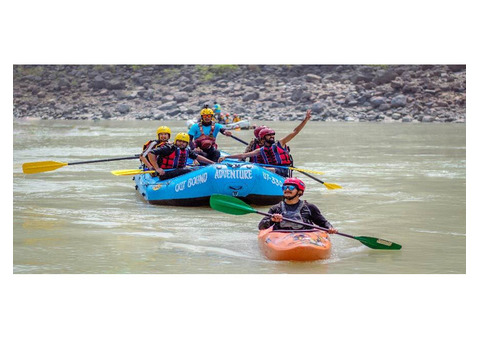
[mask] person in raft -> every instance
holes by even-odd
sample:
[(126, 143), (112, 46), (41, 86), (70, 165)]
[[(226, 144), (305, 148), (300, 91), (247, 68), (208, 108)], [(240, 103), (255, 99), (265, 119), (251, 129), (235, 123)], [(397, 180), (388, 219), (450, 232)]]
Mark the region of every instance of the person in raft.
[(290, 150), (287, 144), (290, 141), (301, 131), (311, 117), (311, 110), (307, 110), (305, 118), (291, 133), (279, 140), (275, 142), (275, 131), (270, 128), (265, 128), (259, 131), (259, 139), (263, 140), (264, 146), (250, 152), (222, 157), (218, 160), (221, 162), (226, 158), (246, 159), (244, 158), (249, 157), (262, 156), (264, 162), (259, 164), (267, 164), (271, 165), (282, 166), (282, 168), (270, 168), (269, 170), (274, 172), (284, 177), (290, 176), (290, 170), (287, 168), (293, 166), (293, 159), (290, 154)]
[(333, 234), (337, 232), (322, 214), (317, 206), (299, 198), (304, 194), (306, 187), (303, 181), (297, 178), (286, 178), (282, 187), (283, 193), (283, 200), (269, 209), (268, 213), (273, 215), (264, 217), (260, 222), (258, 226), (260, 230), (273, 227), (273, 230), (309, 230), (312, 228), (291, 222), (284, 221), (283, 217), (294, 220), (298, 220), (302, 222), (312, 224), (327, 229), (329, 234)]
[(214, 162), (217, 162), (220, 156), (220, 151), (217, 150), (216, 138), (219, 132), (227, 136), (232, 136), (231, 132), (226, 130), (224, 126), (218, 123), (212, 122), (213, 112), (206, 104), (201, 111), (201, 122), (193, 124), (188, 133), (191, 141), (190, 146), (193, 149), (200, 155)]
[[(263, 144), (264, 140), (260, 140), (259, 136), (259, 132), (263, 129), (267, 128), (267, 126), (263, 125), (262, 125), (255, 128), (253, 134), (254, 132), (254, 137), (247, 146), (244, 152), (245, 153), (247, 153), (253, 151), (262, 147), (264, 143)], [(265, 164), (262, 156), (258, 154), (258, 156), (248, 158), (250, 162), (255, 163)], [(243, 157), (241, 160), (245, 160)]]
[[(185, 174), (194, 170), (186, 167), (187, 158), (198, 159), (204, 163), (213, 164), (214, 162), (192, 151), (188, 146), (190, 139), (187, 133), (178, 133), (174, 140), (174, 144), (168, 143), (161, 147), (151, 150), (148, 155), (148, 159), (158, 174), (161, 180), (165, 180)], [(163, 169), (175, 169), (167, 172)]]
[(171, 129), (167, 126), (160, 126), (157, 130), (156, 135), (157, 133), (157, 140), (151, 140), (147, 142), (143, 145), (143, 149), (140, 155), (140, 160), (144, 166), (144, 168), (148, 168), (150, 170), (154, 170), (153, 165), (149, 162), (147, 158), (149, 152), (155, 148), (158, 148), (168, 143), (171, 135)]

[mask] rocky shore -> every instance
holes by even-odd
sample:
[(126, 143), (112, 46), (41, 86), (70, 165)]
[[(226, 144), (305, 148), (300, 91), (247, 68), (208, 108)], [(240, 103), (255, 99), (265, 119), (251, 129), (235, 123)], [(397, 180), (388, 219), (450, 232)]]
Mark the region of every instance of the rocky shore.
[(256, 120), (294, 120), (303, 119), (306, 109), (312, 108), (312, 120), (335, 121), (428, 122), (447, 122), (466, 123), (466, 65), (461, 65), (13, 65), (13, 118), (60, 119), (98, 119), (185, 120), (197, 117), (202, 106), (215, 100), (222, 106), (222, 111)]

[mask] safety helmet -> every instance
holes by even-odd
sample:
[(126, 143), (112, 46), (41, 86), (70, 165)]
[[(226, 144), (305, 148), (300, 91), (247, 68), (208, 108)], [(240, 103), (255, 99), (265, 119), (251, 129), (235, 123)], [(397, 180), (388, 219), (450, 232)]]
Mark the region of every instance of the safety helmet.
[(263, 125), (261, 126), (259, 126), (254, 129), (254, 135), (258, 140), (259, 136), (259, 132), (263, 129), (268, 127)]
[(188, 134), (183, 132), (182, 133), (178, 133), (175, 138), (174, 141), (175, 144), (177, 141), (177, 140), (184, 141), (188, 143), (190, 142), (190, 138)]
[(266, 135), (273, 134), (275, 134), (275, 131), (273, 129), (267, 128), (263, 128), (265, 129), (260, 130), (259, 135), (259, 139), (263, 139)]
[(287, 185), (291, 184), (296, 186), (298, 190), (306, 191), (305, 190), (306, 187), (303, 181), (297, 178), (286, 178), (283, 184), (286, 185)]
[(200, 113), (202, 115), (200, 116), (208, 115), (212, 115), (213, 117), (213, 110), (212, 110), (208, 108), (203, 108), (205, 109), (202, 109)]
[(157, 137), (158, 135), (158, 134), (163, 133), (168, 133), (170, 137), (171, 135), (171, 131), (169, 127), (165, 126), (160, 126), (157, 130)]

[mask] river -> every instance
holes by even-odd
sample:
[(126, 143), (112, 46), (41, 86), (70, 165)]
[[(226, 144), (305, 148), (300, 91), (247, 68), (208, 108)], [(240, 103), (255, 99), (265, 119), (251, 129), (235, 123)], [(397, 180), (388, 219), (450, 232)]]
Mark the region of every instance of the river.
[[(226, 215), (208, 208), (168, 207), (148, 205), (135, 190), (131, 177), (114, 177), (109, 171), (138, 167), (138, 161), (132, 160), (65, 166), (54, 171), (28, 175), (23, 174), (21, 165), (26, 162), (47, 161), (70, 162), (136, 155), (148, 139), (153, 139), (157, 127), (166, 122), (148, 121), (88, 121), (14, 120), (13, 125), (13, 273), (86, 274), (90, 273), (187, 274), (466, 274), (466, 124), (397, 124), (375, 123), (309, 122), (303, 131), (290, 143), (296, 167), (321, 171), (325, 175), (314, 175), (326, 182), (340, 184), (344, 189), (328, 190), (319, 183), (298, 173), (308, 185), (304, 199), (319, 206), (324, 215), (339, 231), (356, 236), (372, 236), (400, 243), (403, 247), (400, 251), (381, 251), (368, 248), (358, 241), (332, 234), (333, 253), (330, 259), (305, 263), (268, 261), (260, 252), (257, 245), (257, 224), (261, 216), (254, 214), (239, 216)], [(233, 153), (241, 152), (245, 146), (230, 138), (221, 135), (218, 140), (221, 149)], [(299, 122), (267, 122), (277, 133), (277, 138), (288, 134)], [(174, 133), (186, 131), (185, 122), (167, 122)], [(234, 132), (239, 138), (249, 141), (253, 131)], [(266, 212), (269, 207), (258, 207)]]

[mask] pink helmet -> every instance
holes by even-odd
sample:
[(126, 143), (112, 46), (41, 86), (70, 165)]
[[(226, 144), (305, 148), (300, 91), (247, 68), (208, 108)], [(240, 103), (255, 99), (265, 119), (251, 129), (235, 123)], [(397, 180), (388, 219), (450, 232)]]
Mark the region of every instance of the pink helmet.
[(298, 189), (299, 190), (305, 191), (306, 186), (305, 185), (303, 181), (297, 178), (286, 178), (284, 182), (284, 185), (286, 185), (290, 184), (295, 185)]
[(266, 135), (273, 134), (275, 134), (275, 131), (273, 129), (267, 128), (263, 128), (265, 129), (260, 130), (259, 135), (259, 139), (263, 139)]
[(259, 126), (254, 129), (254, 135), (258, 140), (259, 136), (259, 132), (263, 129), (268, 127), (263, 125), (261, 126)]

